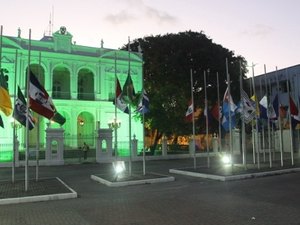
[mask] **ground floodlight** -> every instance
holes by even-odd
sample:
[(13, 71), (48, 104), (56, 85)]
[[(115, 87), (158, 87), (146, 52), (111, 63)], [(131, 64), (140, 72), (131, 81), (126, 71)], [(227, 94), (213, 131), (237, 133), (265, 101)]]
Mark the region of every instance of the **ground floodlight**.
[(113, 167), (115, 171), (116, 174), (119, 174), (126, 170), (125, 163), (124, 161), (114, 161), (113, 163)]
[(231, 164), (231, 156), (227, 154), (224, 154), (221, 159), (224, 164), (226, 165)]

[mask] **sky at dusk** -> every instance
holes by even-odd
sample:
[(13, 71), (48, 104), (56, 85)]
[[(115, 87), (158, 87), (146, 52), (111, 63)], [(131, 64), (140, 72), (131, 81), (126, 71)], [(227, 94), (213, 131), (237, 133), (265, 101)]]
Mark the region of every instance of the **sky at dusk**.
[[(254, 64), (254, 71), (255, 75), (264, 73), (264, 63), (268, 71), (274, 71), (277, 65), (278, 69), (300, 64), (300, 30), (299, 26), (300, 16), (300, 0), (294, 0), (173, 0), (72, 0), (12, 0), (6, 1), (0, 0), (1, 4), (0, 25), (3, 25), (3, 35), (17, 36), (17, 28), (21, 28), (23, 38), (28, 38), (29, 28), (33, 39), (40, 40), (46, 32), (47, 35), (53, 26), (52, 32), (58, 31), (60, 26), (65, 26), (73, 36), (73, 40), (79, 45), (98, 47), (103, 39), (105, 48), (117, 49), (127, 43), (129, 35), (131, 40), (151, 35), (163, 35), (167, 33), (176, 33), (190, 30), (198, 32), (202, 31), (216, 43), (232, 51), (237, 55), (242, 55), (248, 62), (250, 71), (252, 74), (250, 65)], [(49, 26), (49, 18), (53, 18), (51, 26)]]

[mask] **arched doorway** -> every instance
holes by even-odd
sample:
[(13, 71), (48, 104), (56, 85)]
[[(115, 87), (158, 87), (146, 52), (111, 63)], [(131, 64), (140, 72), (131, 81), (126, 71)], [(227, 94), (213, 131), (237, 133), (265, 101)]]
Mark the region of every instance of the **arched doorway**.
[(88, 112), (82, 112), (78, 115), (77, 120), (77, 139), (78, 147), (82, 147), (84, 142), (86, 142), (89, 146), (94, 148), (95, 144), (95, 123), (94, 118), (92, 114)]
[(70, 72), (66, 67), (62, 66), (57, 66), (53, 71), (53, 78), (52, 93), (52, 97), (55, 99), (70, 99)]
[(92, 71), (88, 69), (84, 68), (78, 72), (78, 99), (81, 100), (93, 100), (95, 99), (94, 90), (94, 75)]

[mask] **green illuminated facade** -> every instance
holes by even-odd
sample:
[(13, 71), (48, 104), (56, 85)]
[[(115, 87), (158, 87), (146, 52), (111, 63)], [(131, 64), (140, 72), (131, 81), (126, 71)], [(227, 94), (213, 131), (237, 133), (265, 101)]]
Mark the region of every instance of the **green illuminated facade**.
[[(64, 143), (65, 149), (77, 149), (84, 144), (82, 142), (87, 142), (91, 148), (95, 148), (96, 127), (100, 122), (100, 128), (108, 128), (108, 122), (115, 118), (115, 107), (113, 103), (115, 95), (115, 75), (117, 75), (122, 87), (125, 82), (129, 69), (134, 85), (135, 91), (138, 92), (142, 90), (142, 56), (138, 53), (109, 49), (83, 46), (77, 45), (72, 42), (72, 35), (63, 27), (51, 36), (45, 36), (40, 40), (31, 40), (30, 67), (41, 83), (52, 97), (54, 104), (59, 112), (66, 118), (66, 122), (62, 127), (64, 130)], [(21, 90), (25, 93), (26, 85), (26, 71), (28, 67), (29, 40), (21, 37), (19, 32), (18, 37), (3, 36), (2, 53), (2, 68), (6, 68), (9, 72), (9, 92), (13, 104), (15, 93), (14, 94), (15, 84), (20, 86)], [(13, 140), (12, 117), (6, 117), (1, 113), (4, 123), (5, 129), (0, 128), (0, 161), (10, 161), (13, 147)], [(121, 122), (121, 126), (118, 130), (118, 148), (124, 155), (128, 155), (129, 143), (129, 115), (117, 110), (117, 119)], [(49, 120), (45, 118), (39, 117), (38, 130), (36, 126), (30, 133), (29, 142), (29, 148), (35, 148), (38, 136), (41, 148), (45, 150), (46, 144), (45, 130), (49, 124)], [(141, 149), (143, 138), (143, 126), (141, 122), (131, 118), (131, 133), (138, 141), (138, 149)], [(26, 145), (25, 136), (25, 127), (20, 127), (17, 131), (19, 143), (19, 150), (23, 151)], [(59, 128), (59, 124), (52, 124), (49, 126)]]

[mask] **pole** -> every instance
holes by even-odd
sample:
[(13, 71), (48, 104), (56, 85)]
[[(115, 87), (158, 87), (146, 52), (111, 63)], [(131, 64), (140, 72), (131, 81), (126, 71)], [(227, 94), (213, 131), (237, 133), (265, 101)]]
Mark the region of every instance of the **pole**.
[(271, 100), (270, 102), (271, 96), (270, 98), (271, 91), (267, 81), (266, 74), (266, 65), (264, 65), (264, 70), (265, 86), (267, 98), (268, 108), (268, 116), (267, 120), (268, 132), (268, 144), (269, 160), (269, 165), (271, 169), (272, 167), (272, 163), (271, 140), (271, 134), (270, 123), (270, 119), (271, 113), (269, 109), (270, 108)]
[[(129, 110), (129, 174), (131, 177), (132, 171), (132, 150), (131, 133), (131, 108), (130, 103), (128, 108)], [(130, 37), (128, 37), (128, 58), (129, 62), (128, 67), (129, 68), (128, 71), (129, 77), (130, 75), (130, 70), (131, 66), (130, 61)]]
[[(38, 113), (37, 116), (37, 120), (36, 124), (37, 128), (37, 134), (36, 141), (37, 139), (36, 150), (36, 181), (38, 181), (39, 177), (39, 155), (40, 139), (40, 117)], [(39, 64), (38, 73), (40, 79), (41, 77), (41, 52), (39, 52)]]
[(279, 139), (280, 155), (281, 165), (283, 168), (283, 145), (282, 140), (283, 142), (282, 131), (282, 125), (280, 111), (280, 103), (279, 82), (277, 70), (277, 66), (276, 68), (276, 77), (277, 87), (278, 103), (278, 123), (279, 135)]
[(193, 71), (194, 70), (190, 69), (190, 73), (191, 89), (191, 93), (192, 107), (192, 111), (193, 109), (192, 114), (192, 147), (193, 153), (194, 165), (194, 169), (196, 169), (196, 157), (195, 140), (195, 127), (194, 110), (194, 103), (193, 86)]
[(218, 123), (219, 143), (219, 153), (222, 149), (222, 144), (221, 129), (221, 123), (220, 108), (220, 98), (219, 83), (219, 75), (217, 71), (217, 95), (218, 95), (217, 97), (218, 101), (217, 99), (218, 103), (217, 102), (218, 106), (218, 111), (219, 109), (218, 116), (218, 121), (219, 125)]
[[(266, 161), (265, 152), (265, 134), (264, 130), (265, 132), (264, 128), (265, 128), (264, 124), (264, 120), (261, 119), (262, 123), (261, 124), (261, 137), (259, 137), (260, 141), (261, 141), (260, 143), (260, 147), (262, 147), (261, 149), (263, 152), (263, 159), (264, 163)], [(263, 93), (262, 88), (262, 79), (260, 75), (259, 79), (260, 91), (261, 96), (263, 96), (261, 99), (265, 97), (264, 96), (262, 93)], [(267, 102), (267, 113), (268, 111), (268, 100)]]
[(288, 70), (285, 70), (286, 80), (287, 89), (288, 93), (288, 101), (289, 111), (288, 109), (289, 113), (289, 124), (290, 130), (289, 128), (290, 134), (290, 143), (291, 159), (291, 163), (293, 167), (294, 163), (294, 155), (293, 150), (294, 152), (293, 148), (294, 150), (293, 143), (293, 134), (292, 127), (292, 123), (291, 119), (292, 121), (291, 107), (290, 100), (291, 96), (290, 95), (289, 78), (287, 71)]
[[(118, 126), (117, 121), (117, 97), (118, 97), (115, 93), (115, 101), (114, 122), (113, 120), (114, 124), (115, 140), (114, 146), (115, 156), (115, 161), (117, 161), (118, 155), (118, 135), (117, 131), (118, 127), (116, 126)], [(115, 92), (116, 94), (117, 82), (117, 56), (115, 51)]]
[[(206, 118), (206, 142), (207, 158), (207, 166), (209, 169), (210, 165), (210, 159), (209, 150), (208, 133), (208, 112), (207, 95), (207, 88), (206, 84), (207, 86), (206, 77), (206, 71), (204, 71), (204, 84), (205, 98), (205, 102)], [(209, 74), (209, 69), (208, 72)]]
[[(28, 171), (29, 153), (29, 122), (27, 118), (26, 120), (26, 143), (25, 160), (25, 191), (29, 190), (28, 189)], [(29, 89), (30, 71), (30, 63), (31, 45), (31, 29), (29, 29), (29, 35), (28, 52), (28, 60), (27, 77), (27, 105), (26, 118), (30, 117), (29, 116)]]
[[(231, 167), (233, 167), (233, 154), (232, 141), (233, 143), (232, 138), (232, 126), (231, 128), (232, 124), (231, 111), (231, 104), (232, 104), (229, 100), (229, 132), (230, 136), (229, 141), (229, 148), (231, 156)], [(228, 71), (228, 60), (226, 57), (226, 66), (227, 82), (227, 86), (228, 96), (231, 96), (230, 89), (230, 75)]]
[[(16, 126), (16, 122), (14, 118), (13, 121), (13, 152), (12, 169), (12, 181), (14, 184), (15, 180), (15, 170), (16, 158), (15, 160), (16, 154), (16, 145), (17, 139)], [(15, 68), (14, 85), (14, 106), (16, 105), (17, 87), (17, 73), (18, 55), (18, 49), (16, 49), (15, 56)]]
[[(258, 125), (259, 119), (258, 121), (258, 117), (256, 114), (255, 135), (254, 133), (255, 149), (257, 152), (257, 166), (259, 170), (260, 168), (260, 152), (258, 144)], [(252, 73), (253, 93), (255, 97), (256, 107), (257, 109), (258, 107), (258, 102), (256, 94), (255, 86), (254, 73), (254, 65), (252, 62)]]
[[(246, 170), (246, 151), (245, 134), (245, 119), (246, 118), (242, 117), (242, 127), (241, 131), (242, 137), (242, 161), (245, 168)], [(243, 115), (245, 113), (244, 104), (244, 99), (242, 95), (243, 87), (243, 78), (242, 74), (241, 61), (239, 61), (240, 71), (240, 99), (242, 106), (242, 111)]]

